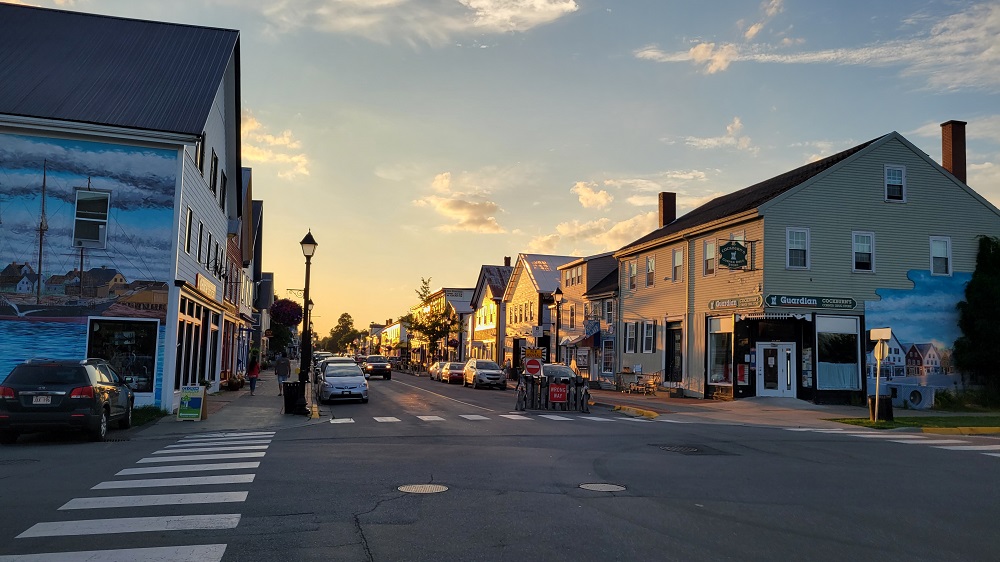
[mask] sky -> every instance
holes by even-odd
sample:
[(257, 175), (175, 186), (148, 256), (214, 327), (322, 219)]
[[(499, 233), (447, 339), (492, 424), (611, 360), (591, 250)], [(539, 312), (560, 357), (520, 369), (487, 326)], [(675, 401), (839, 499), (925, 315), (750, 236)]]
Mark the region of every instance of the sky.
[(996, 206), (1000, 198), (1000, 2), (892, 0), (795, 1), (563, 0), (35, 0), (24, 3), (92, 13), (236, 29), (241, 33), (243, 166), (253, 167), (254, 198), (264, 200), (263, 269), (274, 272), (277, 297), (295, 298), (286, 290), (303, 288), (305, 263), (298, 243), (310, 229), (319, 245), (310, 270), (314, 326), (324, 336), (346, 311), (359, 329), (405, 314), (417, 301), (415, 291), (427, 277), (432, 289), (474, 287), (482, 264), (503, 264), (503, 257), (527, 253), (585, 256), (615, 250), (657, 228), (657, 193), (677, 192), (678, 216), (707, 201), (896, 130), (940, 164), (940, 122), (967, 120), (968, 184)]

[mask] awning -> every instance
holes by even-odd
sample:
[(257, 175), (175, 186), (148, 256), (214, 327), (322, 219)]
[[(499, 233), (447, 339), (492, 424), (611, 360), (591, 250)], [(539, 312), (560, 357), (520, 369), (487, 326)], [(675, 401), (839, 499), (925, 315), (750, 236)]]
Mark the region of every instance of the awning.
[(583, 335), (575, 337), (571, 337), (567, 336), (560, 341), (560, 345), (566, 347), (592, 347), (595, 345), (600, 333), (596, 333), (589, 336)]

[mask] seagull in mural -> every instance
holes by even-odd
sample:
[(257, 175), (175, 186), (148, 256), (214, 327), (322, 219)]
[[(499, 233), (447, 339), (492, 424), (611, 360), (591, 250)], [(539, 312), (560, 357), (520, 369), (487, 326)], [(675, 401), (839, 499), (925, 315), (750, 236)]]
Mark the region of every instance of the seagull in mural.
[(0, 300), (1, 300), (13, 309), (17, 317), (25, 317), (29, 314), (40, 311), (38, 310), (31, 310), (23, 312), (20, 311), (16, 304), (12, 303), (6, 298), (2, 295), (0, 295)]

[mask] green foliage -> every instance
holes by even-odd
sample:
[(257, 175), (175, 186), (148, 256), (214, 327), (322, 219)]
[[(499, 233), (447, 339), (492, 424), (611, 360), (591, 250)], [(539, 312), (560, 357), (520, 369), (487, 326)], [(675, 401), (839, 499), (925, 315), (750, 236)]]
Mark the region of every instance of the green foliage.
[(964, 300), (957, 304), (959, 315), (959, 324), (962, 334), (954, 343), (954, 362), (959, 371), (971, 375), (973, 383), (983, 385), (996, 397), (1000, 397), (1000, 372), (995, 368), (996, 362), (995, 346), (1000, 340), (1000, 297), (1000, 238), (980, 236), (976, 269), (966, 287)]
[(138, 407), (133, 408), (132, 421), (133, 426), (139, 426), (154, 422), (159, 419), (168, 415), (169, 413), (156, 406), (150, 405)]
[(293, 340), (291, 329), (287, 326), (279, 324), (272, 324), (271, 327), (272, 335), (269, 341), (269, 347), (272, 352), (285, 352)]
[(447, 304), (439, 309), (434, 308), (431, 297), (430, 284), (431, 278), (422, 278), (420, 288), (415, 291), (421, 303), (431, 309), (417, 314), (409, 314), (404, 318), (409, 325), (408, 329), (427, 340), (431, 349), (435, 349), (440, 340), (447, 338), (449, 334), (456, 332), (459, 328), (457, 315), (452, 307)]
[(367, 332), (355, 329), (352, 316), (347, 313), (342, 313), (338, 319), (337, 325), (329, 331), (329, 336), (322, 339), (318, 347), (334, 353), (345, 353), (352, 347), (355, 339), (362, 339), (367, 336)]

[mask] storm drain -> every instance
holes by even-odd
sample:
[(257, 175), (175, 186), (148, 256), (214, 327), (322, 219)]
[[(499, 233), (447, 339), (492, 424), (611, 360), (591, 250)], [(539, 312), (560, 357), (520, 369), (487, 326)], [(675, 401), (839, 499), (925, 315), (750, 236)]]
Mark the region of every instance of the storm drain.
[(626, 490), (627, 489), (623, 486), (605, 483), (587, 483), (579, 485), (580, 488), (592, 491), (607, 492), (617, 492)]
[(39, 462), (38, 459), (5, 459), (0, 461), (0, 465), (10, 465), (27, 464), (35, 462)]
[(405, 493), (424, 494), (440, 493), (448, 490), (447, 486), (428, 484), (416, 484), (412, 485), (407, 485), (399, 486), (398, 490)]
[(683, 445), (653, 445), (664, 451), (686, 455), (732, 455), (733, 453), (726, 452), (703, 445), (691, 445), (685, 444)]

